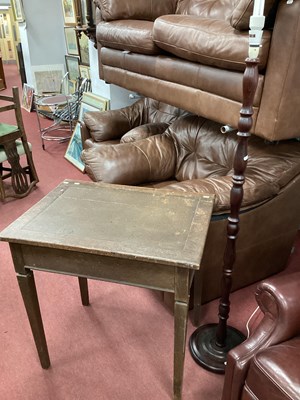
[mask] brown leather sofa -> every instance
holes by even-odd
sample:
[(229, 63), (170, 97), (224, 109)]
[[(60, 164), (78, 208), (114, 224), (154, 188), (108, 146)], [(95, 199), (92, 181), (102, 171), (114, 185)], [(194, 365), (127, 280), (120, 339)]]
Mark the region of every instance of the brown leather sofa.
[[(139, 185), (164, 189), (214, 193), (216, 197), (213, 216), (210, 226), (202, 260), (201, 274), (195, 275), (195, 295), (196, 317), (202, 302), (206, 302), (220, 296), (220, 283), (226, 239), (227, 218), (230, 207), (230, 195), (233, 159), (237, 142), (236, 132), (220, 133), (221, 124), (193, 115), (184, 115), (174, 121), (164, 133), (128, 143), (102, 145), (85, 149), (81, 155), (86, 167), (86, 171), (92, 180), (118, 184)], [(298, 196), (300, 189), (300, 142), (296, 140), (289, 140), (276, 143), (266, 143), (263, 139), (252, 136), (249, 141), (249, 156), (240, 221), (240, 231), (237, 244), (237, 254), (233, 277), (233, 290), (262, 279), (283, 269), (289, 256), (300, 221), (300, 204)], [(112, 121), (110, 111), (98, 114), (98, 121), (103, 120), (106, 131), (112, 131), (108, 128), (109, 122), (117, 132), (116, 122)], [(116, 121), (121, 120), (123, 111), (114, 110)], [(89, 113), (86, 113), (85, 120), (86, 124), (85, 129), (89, 128)]]
[[(248, 40), (249, 18), (252, 12), (253, 0), (150, 0), (95, 0), (97, 6), (97, 40), (99, 56), (100, 76), (106, 81), (183, 109), (217, 122), (237, 127), (242, 100), (242, 82), (245, 65), (244, 61), (248, 53)], [(267, 19), (260, 54), (260, 69), (258, 86), (254, 101), (254, 111), (252, 133), (270, 140), (279, 140), (299, 136), (300, 113), (295, 111), (300, 109), (300, 75), (298, 71), (300, 63), (300, 31), (298, 27), (300, 19), (300, 1), (295, 1), (288, 5), (286, 0), (279, 1), (278, 13), (274, 17), (278, 0), (267, 0), (265, 8)]]
[(260, 323), (247, 340), (229, 352), (227, 362), (222, 400), (300, 400), (300, 316), (299, 291), (300, 273), (296, 272), (288, 275), (277, 276), (259, 284), (256, 293), (256, 299), (263, 317)]

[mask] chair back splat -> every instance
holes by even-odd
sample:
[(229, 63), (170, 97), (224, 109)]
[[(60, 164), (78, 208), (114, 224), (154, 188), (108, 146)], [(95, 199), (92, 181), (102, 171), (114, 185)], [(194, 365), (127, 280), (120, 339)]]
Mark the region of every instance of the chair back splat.
[[(19, 96), (19, 92), (17, 87), (13, 87), (12, 92), (12, 96), (8, 96), (0, 95), (0, 100), (4, 101), (11, 104), (0, 106), (0, 113), (15, 110), (16, 125), (12, 125), (4, 123), (0, 123), (0, 200), (3, 201), (9, 197), (21, 198), (29, 194), (39, 181), (33, 161), (31, 150), (31, 145), (27, 140), (22, 117)], [(20, 159), (21, 154), (25, 156), (26, 160), (25, 166), (21, 166)], [(10, 185), (3, 182), (10, 177)]]

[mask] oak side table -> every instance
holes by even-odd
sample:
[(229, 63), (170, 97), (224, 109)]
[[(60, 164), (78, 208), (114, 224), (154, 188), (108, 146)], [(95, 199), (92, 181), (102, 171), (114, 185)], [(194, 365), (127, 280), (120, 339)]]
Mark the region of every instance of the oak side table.
[(174, 399), (181, 400), (189, 295), (190, 287), (195, 270), (199, 269), (213, 205), (213, 195), (204, 195), (191, 193), (171, 192), (160, 189), (152, 189), (118, 185), (90, 183), (66, 180), (3, 231), (0, 235), (1, 239), (9, 243), (19, 285), (42, 367), (46, 369), (50, 366), (50, 362), (34, 279), (34, 270), (53, 272), (78, 276), (82, 305), (89, 305), (89, 299), (87, 279), (96, 279), (132, 285), (174, 293), (174, 372), (173, 381)]

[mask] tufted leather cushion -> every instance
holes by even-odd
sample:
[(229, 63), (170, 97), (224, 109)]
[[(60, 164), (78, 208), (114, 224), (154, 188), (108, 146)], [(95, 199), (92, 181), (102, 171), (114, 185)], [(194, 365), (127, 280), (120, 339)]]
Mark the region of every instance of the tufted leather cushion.
[(156, 18), (161, 15), (174, 13), (176, 5), (176, 0), (150, 0), (152, 1), (138, 0), (133, 1), (131, 0), (120, 0), (116, 1), (110, 0), (95, 0), (96, 4), (101, 10), (103, 20), (108, 21), (122, 19), (127, 19), (150, 20), (152, 21)]
[(101, 44), (102, 46), (121, 50), (144, 54), (157, 54), (161, 53), (161, 49), (158, 48), (153, 41), (152, 34), (153, 26), (153, 22), (149, 21), (131, 20), (117, 20), (119, 21), (105, 22), (100, 22), (97, 26), (97, 39)]
[[(176, 148), (177, 156), (175, 176), (178, 181), (182, 181), (201, 178), (208, 178), (232, 175), (233, 171), (233, 161), (238, 139), (235, 131), (223, 135), (220, 130), (222, 125), (204, 118), (190, 115), (180, 118), (169, 127), (165, 134), (173, 139)], [(265, 183), (277, 191), (287, 184), (293, 178), (300, 173), (300, 142), (295, 140), (285, 141), (272, 144), (253, 136), (249, 140), (249, 159), (247, 165), (247, 178), (252, 184), (256, 181)]]
[[(157, 46), (175, 55), (184, 59), (204, 64), (232, 70), (244, 71), (245, 67), (245, 60), (248, 55), (248, 32), (239, 32), (234, 29), (228, 21), (187, 15), (171, 15), (158, 18), (154, 23), (153, 34), (153, 39)], [(260, 52), (260, 69), (265, 68), (267, 62), (270, 43), (270, 31), (265, 31), (263, 35), (262, 46)]]
[(220, 1), (208, 0), (179, 0), (177, 4), (176, 14), (189, 15), (199, 16), (204, 18), (208, 18), (224, 20), (229, 20), (232, 14), (232, 0), (224, 0)]
[(300, 336), (274, 346), (268, 348), (257, 353), (253, 358), (246, 381), (244, 390), (250, 392), (253, 398), (262, 399), (276, 399), (285, 400), (299, 399), (300, 393)]
[[(225, 135), (220, 133), (221, 125), (203, 118), (194, 116), (186, 116), (178, 120), (169, 127), (165, 134), (173, 139), (176, 150), (176, 165), (174, 175), (178, 182), (167, 187), (177, 190), (212, 193), (216, 195), (214, 212), (228, 211), (230, 202), (230, 190), (232, 185), (233, 165), (233, 159), (237, 142), (236, 131)], [(294, 141), (287, 141), (276, 144), (268, 144), (256, 137), (251, 137), (249, 141), (249, 158), (247, 166), (244, 188), (243, 209), (271, 198), (277, 194), (296, 176), (300, 173), (300, 142)]]
[[(199, 16), (205, 18), (217, 19), (229, 21), (233, 28), (239, 30), (248, 30), (250, 17), (253, 13), (253, 0), (224, 0), (220, 1), (208, 0), (179, 0), (177, 5), (176, 14), (190, 15)], [(274, 0), (265, 0), (265, 10), (264, 15), (268, 15), (271, 8), (274, 3)]]
[[(87, 166), (86, 170), (93, 180), (123, 184), (142, 184), (153, 181), (163, 181), (176, 178), (177, 183), (167, 184), (168, 190), (180, 190), (216, 194), (214, 212), (228, 212), (230, 205), (230, 190), (232, 186), (233, 162), (237, 140), (236, 131), (225, 135), (220, 132), (221, 125), (197, 116), (189, 115), (176, 120), (162, 135), (151, 136), (146, 139), (120, 145), (101, 146), (97, 149), (87, 150), (82, 153), (83, 160)], [(262, 139), (252, 136), (249, 140), (249, 157), (244, 188), (243, 208), (248, 208), (270, 199), (276, 195), (296, 176), (300, 174), (300, 141), (287, 141), (276, 144), (267, 144)]]

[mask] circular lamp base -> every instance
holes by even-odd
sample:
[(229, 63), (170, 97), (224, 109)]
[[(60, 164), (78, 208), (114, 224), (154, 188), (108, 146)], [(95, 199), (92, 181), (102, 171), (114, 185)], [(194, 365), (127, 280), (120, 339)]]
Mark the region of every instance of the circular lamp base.
[(190, 351), (193, 358), (199, 365), (210, 371), (221, 374), (225, 372), (227, 353), (233, 348), (245, 340), (245, 336), (235, 328), (227, 326), (227, 331), (226, 344), (223, 348), (216, 345), (216, 333), (218, 325), (216, 324), (209, 324), (200, 327), (194, 331), (190, 338), (189, 345)]

